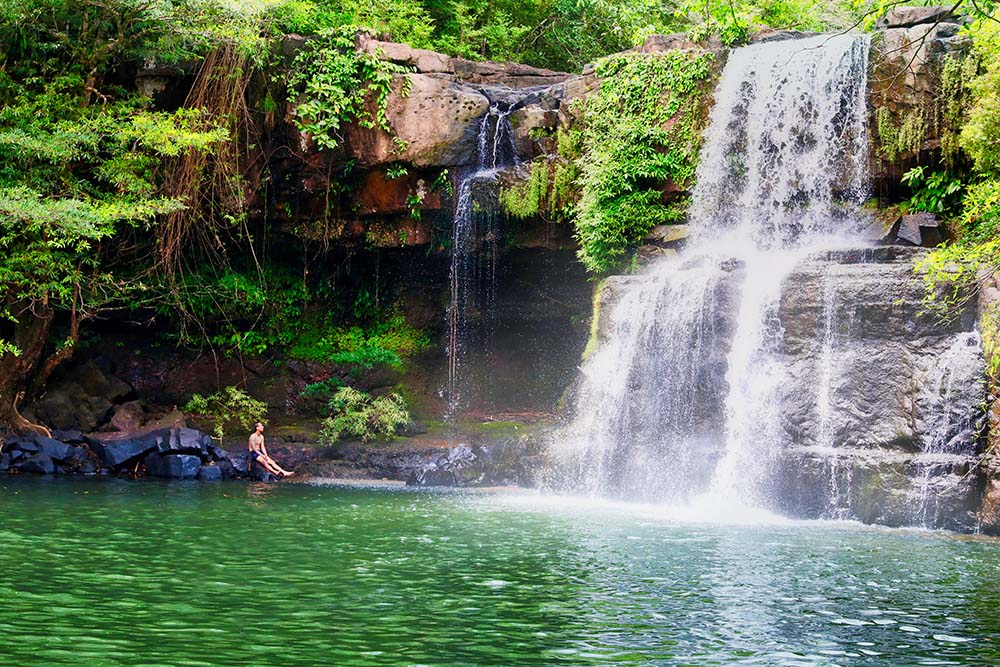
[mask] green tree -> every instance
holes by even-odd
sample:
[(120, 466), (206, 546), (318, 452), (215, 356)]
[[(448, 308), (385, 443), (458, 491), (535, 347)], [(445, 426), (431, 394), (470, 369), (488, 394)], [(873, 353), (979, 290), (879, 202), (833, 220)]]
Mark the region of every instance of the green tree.
[[(140, 289), (142, 285), (126, 279), (114, 247), (123, 233), (144, 230), (159, 216), (184, 207), (180, 201), (157, 194), (162, 160), (189, 151), (205, 151), (226, 138), (225, 130), (205, 130), (197, 109), (168, 113), (151, 111), (148, 102), (107, 82), (105, 77), (128, 59), (173, 35), (175, 3), (137, 0), (4, 0), (0, 8), (0, 104), (0, 383), (0, 424), (9, 421), (17, 393), (39, 391), (55, 367), (72, 353), (82, 321)], [(49, 335), (58, 324), (67, 334), (51, 348)]]

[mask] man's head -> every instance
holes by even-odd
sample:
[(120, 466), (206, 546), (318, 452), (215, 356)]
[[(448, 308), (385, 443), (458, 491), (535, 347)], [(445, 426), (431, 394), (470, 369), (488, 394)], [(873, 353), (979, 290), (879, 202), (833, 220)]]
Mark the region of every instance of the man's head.
[(263, 423), (259, 422), (258, 421), (255, 425), (255, 430), (257, 433), (261, 433), (264, 431), (264, 427)]

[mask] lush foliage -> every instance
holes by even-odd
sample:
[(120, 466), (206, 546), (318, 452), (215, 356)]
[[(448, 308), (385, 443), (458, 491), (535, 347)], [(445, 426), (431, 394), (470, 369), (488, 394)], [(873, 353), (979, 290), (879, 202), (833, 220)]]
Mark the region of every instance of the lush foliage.
[(323, 30), (318, 37), (307, 44), (296, 58), (288, 81), (290, 102), (295, 104), (295, 123), (302, 130), (308, 133), (318, 145), (332, 150), (343, 142), (342, 127), (350, 121), (367, 128), (379, 128), (387, 132), (391, 131), (386, 114), (388, 98), (391, 92), (394, 75), (408, 71), (405, 67), (380, 59), (377, 54), (359, 51), (356, 47), (357, 28), (352, 26)]
[[(957, 211), (952, 221), (955, 241), (928, 255), (917, 264), (927, 287), (926, 306), (946, 318), (952, 315), (975, 294), (974, 290), (981, 280), (994, 280), (1000, 270), (1000, 140), (1000, 44), (1000, 25), (994, 17), (980, 15), (978, 20), (964, 30), (973, 40), (973, 53), (962, 67), (964, 95), (961, 107), (950, 112), (962, 122), (957, 144), (973, 161), (973, 170), (965, 175), (966, 183), (960, 207), (944, 207), (944, 214)], [(996, 380), (1000, 362), (1000, 312), (986, 312), (982, 318), (984, 348), (987, 353), (991, 375)], [(922, 192), (915, 193), (934, 204), (934, 189), (940, 194), (944, 181), (932, 184), (929, 178)], [(984, 3), (979, 9), (993, 9), (992, 3)]]
[(257, 422), (265, 422), (268, 409), (267, 404), (253, 398), (245, 392), (233, 386), (228, 386), (218, 392), (205, 397), (195, 393), (184, 407), (185, 412), (201, 416), (211, 422), (213, 436), (220, 440), (224, 437), (227, 425), (238, 424), (244, 431), (251, 432)]
[(336, 325), (305, 332), (290, 350), (292, 357), (315, 361), (320, 361), (367, 369), (377, 365), (400, 367), (404, 359), (426, 348), (429, 344), (427, 334), (409, 325), (401, 314), (394, 313), (367, 326), (359, 325)]
[(875, 14), (885, 8), (864, 0), (841, 0), (824, 4), (809, 0), (631, 0), (622, 3), (605, 0), (295, 0), (275, 3), (271, 11), (275, 30), (309, 35), (346, 25), (366, 25), (383, 37), (471, 59), (511, 60), (564, 71), (578, 71), (585, 64), (608, 54), (630, 49), (652, 33), (688, 32), (697, 41), (717, 34), (726, 45), (740, 42), (763, 27), (821, 31), (851, 26), (867, 13)]
[(923, 166), (918, 166), (909, 170), (903, 175), (902, 182), (908, 185), (914, 193), (907, 205), (908, 211), (921, 211), (944, 215), (952, 214), (959, 206), (961, 202), (962, 183), (959, 179), (945, 171), (938, 171), (927, 174), (927, 168)]
[(331, 444), (343, 437), (354, 437), (366, 442), (376, 438), (385, 438), (393, 436), (397, 429), (410, 423), (411, 419), (404, 401), (399, 395), (394, 393), (374, 398), (370, 395), (350, 387), (340, 387), (328, 404), (330, 416), (323, 421), (319, 437), (321, 444)]
[(503, 210), (514, 218), (523, 219), (541, 217), (547, 220), (561, 220), (569, 218), (572, 214), (577, 193), (575, 182), (579, 175), (579, 169), (576, 163), (557, 155), (554, 159), (544, 156), (533, 161), (529, 164), (526, 178), (509, 184), (500, 189), (499, 203)]
[(579, 256), (590, 271), (602, 272), (614, 268), (654, 225), (677, 221), (677, 210), (664, 203), (663, 186), (668, 180), (684, 188), (694, 176), (703, 112), (701, 97), (709, 88), (708, 82), (713, 72), (713, 56), (709, 53), (670, 52), (655, 54), (626, 54), (611, 56), (598, 62), (596, 72), (602, 79), (600, 90), (582, 102), (583, 154), (580, 160), (580, 199), (576, 211), (576, 234), (581, 246)]
[[(225, 352), (259, 355), (287, 352), (292, 358), (345, 365), (354, 370), (369, 369), (380, 364), (400, 368), (406, 359), (426, 348), (430, 343), (426, 333), (410, 325), (398, 309), (376, 305), (368, 288), (356, 286), (349, 302), (336, 298), (336, 294), (327, 283), (308, 285), (300, 276), (286, 268), (267, 266), (257, 270), (237, 270), (231, 267), (217, 275), (209, 273), (189, 275), (183, 293), (186, 299), (184, 307), (207, 327), (198, 334), (213, 346)], [(169, 314), (171, 305), (164, 304), (161, 312)]]
[[(191, 13), (193, 3), (144, 0), (6, 0), (0, 4), (0, 291), (5, 295), (0, 307), (0, 396), (0, 418), (5, 418), (11, 394), (24, 389), (29, 376), (39, 388), (57, 364), (71, 353), (78, 336), (80, 322), (141, 289), (139, 282), (123, 278), (120, 238), (141, 233), (160, 216), (180, 210), (184, 203), (160, 191), (164, 166), (179, 155), (210, 152), (229, 137), (225, 129), (208, 123), (198, 108), (169, 112), (151, 110), (149, 100), (121, 88), (109, 75), (128, 60), (158, 48), (171, 57), (185, 52), (183, 17)], [(68, 336), (41, 362), (54, 320), (68, 318)]]

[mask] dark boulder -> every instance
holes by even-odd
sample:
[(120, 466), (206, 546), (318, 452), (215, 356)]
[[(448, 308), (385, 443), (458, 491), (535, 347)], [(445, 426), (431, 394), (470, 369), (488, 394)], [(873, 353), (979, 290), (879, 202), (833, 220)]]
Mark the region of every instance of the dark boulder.
[(135, 400), (118, 405), (114, 410), (110, 422), (112, 427), (119, 431), (133, 431), (141, 427), (145, 419), (145, 411), (141, 401)]
[(214, 444), (209, 444), (208, 448), (208, 455), (210, 459), (217, 462), (224, 461), (230, 461), (233, 455), (227, 450)]
[(72, 458), (76, 448), (72, 446), (51, 438), (47, 438), (42, 436), (36, 436), (32, 439), (39, 445), (39, 452), (52, 459), (58, 461), (64, 461)]
[(228, 459), (219, 459), (216, 464), (216, 466), (219, 470), (223, 479), (231, 479), (237, 477), (236, 470), (232, 462)]
[(68, 444), (82, 444), (87, 442), (87, 438), (79, 431), (74, 429), (61, 430), (57, 429), (52, 431), (52, 437), (55, 439)]
[(211, 437), (203, 432), (194, 429), (186, 428), (180, 428), (174, 430), (171, 441), (175, 450), (185, 452), (200, 452), (203, 456), (207, 456), (209, 449), (212, 445)]
[(11, 441), (7, 443), (7, 448), (11, 451), (18, 451), (31, 454), (40, 451), (40, 447), (37, 442), (30, 438), (24, 438)]
[(249, 455), (244, 453), (231, 457), (230, 461), (236, 475), (241, 476), (246, 476), (248, 473), (248, 465)]
[(154, 477), (177, 479), (193, 479), (197, 476), (202, 466), (200, 457), (183, 454), (163, 454), (155, 453), (146, 457), (144, 461), (148, 474)]
[(15, 467), (22, 472), (26, 473), (47, 474), (53, 474), (55, 471), (55, 467), (51, 458), (43, 454), (39, 453), (26, 458), (18, 463)]
[(220, 467), (215, 465), (202, 465), (197, 474), (197, 479), (204, 481), (220, 481), (223, 477), (222, 471)]
[(114, 469), (122, 466), (148, 453), (157, 447), (157, 440), (146, 437), (134, 439), (125, 439), (100, 443), (92, 448), (103, 466)]
[(33, 405), (33, 410), (39, 420), (58, 429), (69, 429), (85, 431), (92, 431), (106, 421), (114, 404), (106, 397), (92, 395), (77, 382), (64, 382), (51, 389)]
[(5, 452), (0, 455), (0, 472), (4, 472), (8, 470), (11, 466), (12, 461), (9, 453)]

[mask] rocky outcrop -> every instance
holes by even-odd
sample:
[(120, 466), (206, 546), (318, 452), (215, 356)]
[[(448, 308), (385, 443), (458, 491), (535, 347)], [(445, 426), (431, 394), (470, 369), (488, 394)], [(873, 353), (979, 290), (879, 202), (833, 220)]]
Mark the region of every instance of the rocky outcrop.
[(377, 128), (370, 129), (354, 124), (348, 126), (346, 136), (347, 154), (362, 167), (386, 165), (396, 162), (405, 162), (417, 167), (454, 167), (468, 163), (475, 154), (478, 121), (488, 111), (490, 99), (480, 91), (468, 86), (457, 84), (454, 79), (419, 73), (399, 75), (394, 83), (394, 92), (390, 95), (387, 115), (392, 135)]
[[(563, 90), (562, 83), (571, 75), (512, 63), (475, 62), (405, 45), (380, 41), (361, 33), (357, 48), (411, 68), (412, 72), (395, 76), (387, 104), (388, 132), (351, 123), (345, 127), (343, 147), (335, 151), (321, 150), (291, 122), (291, 106), (275, 134), (275, 143), (286, 148), (275, 150), (275, 170), (283, 175), (277, 182), (278, 218), (286, 218), (297, 235), (335, 240), (347, 245), (363, 241), (381, 247), (428, 244), (434, 241), (435, 215), (449, 216), (454, 205), (453, 196), (461, 172), (476, 163), (478, 125), (492, 104), (514, 110), (512, 116), (518, 150), (527, 158), (539, 152), (536, 134), (539, 128), (553, 129)], [(300, 38), (288, 37), (281, 48), (288, 63), (305, 41)], [(331, 200), (327, 190), (333, 178), (350, 184)], [(322, 229), (299, 221), (312, 221), (324, 219)], [(345, 165), (351, 166), (347, 178), (342, 177)], [(302, 199), (302, 192), (320, 195)]]
[(971, 44), (970, 40), (959, 32), (964, 19), (953, 14), (951, 7), (899, 7), (890, 11), (879, 24), (880, 30), (873, 39), (872, 70), (869, 81), (870, 126), (872, 130), (872, 172), (877, 192), (881, 197), (890, 199), (899, 196), (901, 175), (908, 169), (919, 164), (929, 164), (938, 158), (947, 134), (958, 129), (949, 126), (944, 110), (946, 101), (942, 99), (942, 66), (947, 58), (963, 59)]
[(390, 446), (370, 446), (347, 442), (335, 445), (325, 454), (325, 460), (319, 460), (308, 469), (319, 477), (351, 478), (403, 482), (410, 486), (481, 487), (488, 486), (536, 486), (541, 465), (542, 450), (541, 441), (534, 437), (518, 437), (499, 439), (474, 437), (467, 443), (450, 446), (419, 441), (412, 444), (395, 443)]
[(75, 429), (85, 432), (93, 431), (108, 421), (118, 403), (132, 395), (133, 387), (104, 369), (94, 360), (88, 360), (70, 367), (62, 375), (51, 382), (44, 393), (25, 411), (33, 421), (45, 424), (56, 429)]
[[(787, 373), (779, 398), (789, 443), (775, 481), (785, 512), (803, 516), (849, 516), (889, 525), (931, 525), (963, 530), (973, 528), (984, 476), (977, 466), (982, 449), (983, 405), (987, 399), (982, 351), (976, 325), (975, 299), (948, 320), (923, 311), (924, 286), (912, 266), (922, 250), (894, 246), (862, 250), (832, 252), (803, 261), (784, 283), (780, 308)], [(816, 377), (828, 382), (828, 393), (818, 395)]]
[[(211, 481), (245, 478), (268, 481), (273, 477), (258, 465), (250, 466), (246, 453), (236, 455), (214, 444), (208, 435), (193, 428), (156, 428), (125, 436), (97, 438), (70, 431), (55, 431), (56, 439), (39, 436), (0, 439), (0, 473), (62, 474), (147, 476), (156, 478)], [(316, 455), (300, 452), (294, 457), (284, 447), (278, 446), (275, 452), (290, 467), (302, 466)]]

